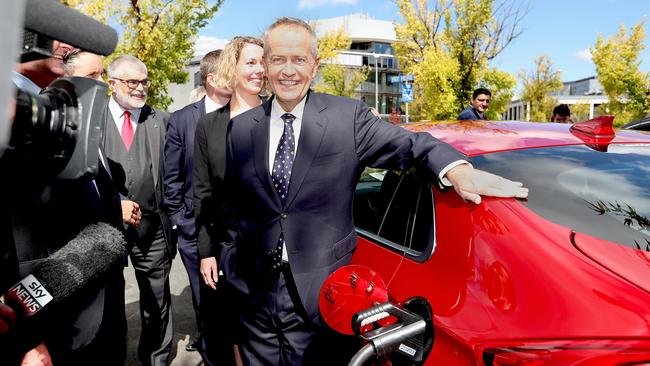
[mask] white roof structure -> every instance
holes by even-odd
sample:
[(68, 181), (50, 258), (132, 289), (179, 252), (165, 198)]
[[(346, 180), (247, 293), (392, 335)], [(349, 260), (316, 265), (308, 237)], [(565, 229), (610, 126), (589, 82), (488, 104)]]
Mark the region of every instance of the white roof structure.
[(397, 38), (394, 25), (392, 21), (379, 20), (372, 18), (365, 14), (357, 13), (338, 17), (315, 20), (310, 22), (314, 28), (319, 38), (329, 32), (342, 28), (351, 40), (355, 41), (373, 41), (391, 43), (396, 42)]

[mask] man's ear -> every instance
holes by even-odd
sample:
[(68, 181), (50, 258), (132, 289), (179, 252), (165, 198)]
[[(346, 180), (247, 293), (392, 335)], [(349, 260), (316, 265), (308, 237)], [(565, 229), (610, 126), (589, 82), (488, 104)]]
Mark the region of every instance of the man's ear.
[(311, 77), (313, 80), (316, 76), (317, 75), (320, 63), (320, 58), (317, 58), (314, 63), (314, 68), (313, 68)]

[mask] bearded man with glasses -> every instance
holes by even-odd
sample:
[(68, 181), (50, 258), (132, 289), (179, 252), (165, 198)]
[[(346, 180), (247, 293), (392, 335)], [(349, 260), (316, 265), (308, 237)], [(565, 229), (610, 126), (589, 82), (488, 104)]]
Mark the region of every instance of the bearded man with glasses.
[(147, 67), (138, 59), (129, 55), (117, 57), (108, 67), (108, 75), (112, 96), (109, 101), (106, 115), (103, 142), (104, 147), (116, 187), (122, 198), (122, 212), (124, 217), (142, 215), (139, 221), (126, 221), (127, 246), (140, 291), (140, 309), (142, 328), (138, 350), (138, 357), (142, 365), (166, 365), (171, 351), (172, 334), (171, 301), (169, 277), (173, 257), (176, 252), (176, 243), (168, 217), (163, 211), (162, 152), (169, 114), (145, 105), (150, 82), (147, 78)]

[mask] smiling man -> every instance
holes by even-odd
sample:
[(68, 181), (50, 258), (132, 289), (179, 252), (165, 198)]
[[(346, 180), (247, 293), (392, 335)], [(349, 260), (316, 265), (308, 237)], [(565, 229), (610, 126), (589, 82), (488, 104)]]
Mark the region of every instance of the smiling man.
[(483, 88), (479, 88), (474, 91), (472, 96), (472, 100), (469, 106), (462, 111), (457, 118), (459, 120), (483, 120), (487, 119), (485, 114), (487, 111), (491, 97), (491, 92), (487, 89)]
[(140, 291), (140, 307), (142, 330), (138, 350), (138, 357), (143, 365), (166, 365), (171, 351), (172, 331), (169, 274), (176, 244), (171, 235), (171, 225), (167, 216), (162, 210), (163, 204), (162, 185), (162, 147), (164, 143), (168, 114), (145, 104), (150, 83), (145, 64), (131, 55), (117, 57), (108, 67), (108, 80), (112, 94), (108, 106), (104, 130), (104, 147), (114, 182), (122, 198), (122, 216), (132, 216), (140, 212), (140, 221), (127, 221), (126, 230), (127, 247)]
[(479, 203), (481, 194), (509, 197), (526, 197), (528, 191), (519, 184), (472, 168), (464, 155), (426, 133), (412, 133), (378, 119), (364, 103), (358, 100), (311, 92), (310, 85), (318, 70), (319, 62), (316, 36), (308, 24), (296, 18), (282, 18), (271, 25), (264, 36), (264, 60), (266, 72), (274, 97), (261, 106), (233, 118), (227, 143), (227, 172), (225, 181), (230, 201), (225, 204), (224, 217), (230, 219), (228, 233), (225, 233), (220, 263), (227, 280), (244, 294), (240, 317), (243, 327), (241, 350), (245, 365), (341, 364), (350, 360), (330, 359), (344, 353), (327, 338), (325, 352), (319, 353), (318, 340), (327, 334), (319, 316), (318, 295), (323, 282), (334, 270), (350, 262), (357, 243), (352, 216), (352, 200), (358, 178), (365, 166), (395, 169), (418, 167), (436, 180), (452, 185), (462, 198)]

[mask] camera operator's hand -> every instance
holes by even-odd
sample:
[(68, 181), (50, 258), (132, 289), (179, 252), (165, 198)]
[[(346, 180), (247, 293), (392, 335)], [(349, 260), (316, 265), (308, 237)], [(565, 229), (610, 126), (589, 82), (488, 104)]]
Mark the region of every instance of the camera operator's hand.
[(44, 343), (41, 343), (33, 349), (29, 351), (23, 356), (20, 366), (53, 366), (51, 358), (47, 348)]
[(121, 200), (122, 214), (123, 223), (137, 228), (139, 226), (141, 219), (141, 212), (138, 203), (128, 200)]
[(7, 333), (16, 322), (16, 315), (12, 308), (4, 304), (0, 303), (0, 334)]

